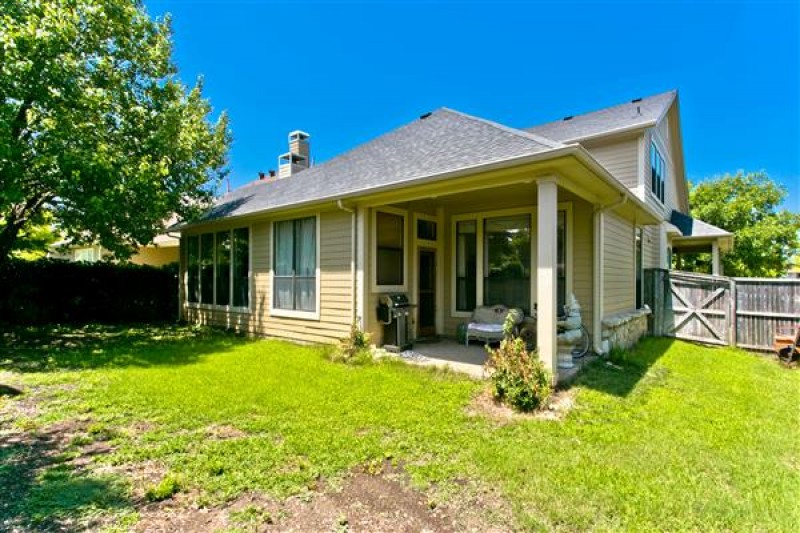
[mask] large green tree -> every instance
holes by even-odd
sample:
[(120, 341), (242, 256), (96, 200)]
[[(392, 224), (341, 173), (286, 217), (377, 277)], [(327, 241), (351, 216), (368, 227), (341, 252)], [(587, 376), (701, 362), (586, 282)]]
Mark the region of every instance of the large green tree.
[(746, 173), (740, 172), (734, 175), (728, 174), (703, 181), (692, 187), (690, 193), (691, 216), (724, 229), (734, 234), (734, 248), (722, 257), (725, 274), (732, 276), (775, 277), (785, 274), (790, 265), (791, 258), (800, 251), (798, 235), (800, 231), (800, 214), (780, 208), (787, 194), (786, 189), (774, 181), (764, 172)]
[(170, 20), (151, 20), (140, 0), (0, 0), (0, 217), (0, 263), (14, 250), (20, 235), (41, 220), (42, 211), (49, 211), (63, 235), (76, 243), (95, 242), (121, 257), (127, 257), (135, 247), (148, 242), (163, 229), (163, 222), (174, 212), (186, 220), (207, 206), (226, 171), (226, 156), (230, 138), (227, 118), (224, 113), (213, 123), (211, 105), (202, 97), (200, 81), (192, 89), (179, 82), (172, 58)]

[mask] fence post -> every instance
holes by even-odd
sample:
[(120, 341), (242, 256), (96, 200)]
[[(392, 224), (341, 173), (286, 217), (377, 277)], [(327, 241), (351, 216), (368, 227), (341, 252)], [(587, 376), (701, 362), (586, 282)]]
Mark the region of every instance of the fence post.
[(737, 344), (737, 298), (736, 282), (734, 279), (730, 279), (730, 295), (729, 314), (730, 312), (729, 321), (728, 342), (729, 346), (735, 347)]

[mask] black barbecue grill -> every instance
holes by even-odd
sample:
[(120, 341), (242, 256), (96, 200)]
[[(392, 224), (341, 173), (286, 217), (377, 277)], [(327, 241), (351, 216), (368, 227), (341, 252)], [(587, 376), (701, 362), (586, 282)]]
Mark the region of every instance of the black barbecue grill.
[(410, 319), (412, 304), (410, 303), (407, 295), (403, 293), (391, 293), (380, 295), (377, 310), (378, 319), (383, 323), (383, 347), (389, 351), (398, 352), (409, 349), (413, 346), (410, 331)]

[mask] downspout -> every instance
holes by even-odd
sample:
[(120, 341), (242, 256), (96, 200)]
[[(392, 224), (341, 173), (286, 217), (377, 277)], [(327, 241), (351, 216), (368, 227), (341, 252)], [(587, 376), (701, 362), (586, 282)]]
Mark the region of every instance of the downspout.
[(595, 353), (602, 355), (606, 353), (607, 349), (602, 343), (602, 319), (604, 311), (603, 299), (604, 295), (604, 232), (605, 212), (620, 207), (627, 202), (627, 195), (621, 195), (620, 199), (609, 205), (596, 205), (593, 211), (594, 247), (593, 259), (594, 264), (593, 275), (593, 300), (594, 300), (592, 342)]
[(345, 206), (342, 199), (338, 199), (336, 203), (339, 209), (351, 214), (351, 284), (352, 318), (353, 321), (358, 320), (357, 313), (357, 304), (356, 300), (357, 296), (357, 289), (356, 258), (357, 250), (356, 244), (357, 230), (357, 219), (356, 210)]

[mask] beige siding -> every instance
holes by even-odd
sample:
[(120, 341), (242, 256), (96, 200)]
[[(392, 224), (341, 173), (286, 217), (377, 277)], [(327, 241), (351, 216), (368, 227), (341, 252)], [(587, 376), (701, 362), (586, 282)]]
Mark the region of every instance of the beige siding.
[(594, 263), (593, 254), (594, 247), (593, 230), (593, 212), (591, 204), (582, 200), (575, 200), (573, 204), (573, 230), (572, 234), (573, 240), (572, 248), (573, 258), (572, 262), (573, 274), (573, 291), (582, 308), (582, 319), (587, 328), (591, 329), (593, 317), (593, 267)]
[(585, 144), (587, 149), (593, 157), (599, 161), (609, 172), (630, 189), (636, 189), (639, 185), (639, 136), (613, 142)]
[(644, 239), (643, 246), (643, 268), (661, 268), (660, 253), (660, 228), (657, 226), (645, 226), (643, 229), (643, 235)]
[(146, 247), (141, 247), (135, 255), (131, 257), (131, 262), (135, 264), (155, 266), (162, 266), (177, 262), (179, 257), (179, 250), (177, 246), (163, 247), (148, 246)]
[(332, 343), (347, 335), (353, 314), (351, 255), (351, 215), (343, 211), (328, 211), (320, 214), (320, 318), (316, 320), (270, 316), (271, 285), (270, 280), (272, 242), (270, 220), (258, 220), (251, 225), (251, 312), (208, 308), (188, 308), (185, 314), (190, 321), (229, 328), (248, 333), (307, 342)]
[(605, 317), (621, 312), (635, 309), (634, 246), (634, 229), (633, 224), (612, 212), (607, 212), (604, 217), (604, 240), (603, 307)]

